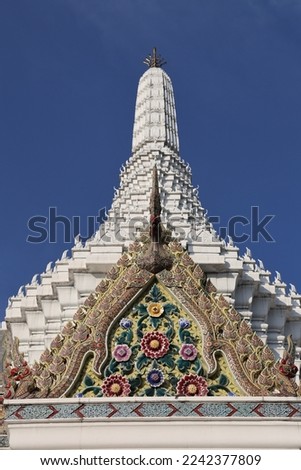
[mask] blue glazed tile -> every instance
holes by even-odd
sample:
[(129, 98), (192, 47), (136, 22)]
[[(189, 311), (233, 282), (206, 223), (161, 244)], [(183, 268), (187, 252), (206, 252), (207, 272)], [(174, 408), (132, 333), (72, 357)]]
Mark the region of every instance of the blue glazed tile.
[(169, 404), (161, 403), (143, 403), (142, 407), (140, 409), (141, 414), (146, 417), (168, 417), (168, 415), (172, 413), (172, 409), (167, 405)]
[[(254, 408), (260, 403), (243, 403), (239, 402), (241, 403), (233, 403), (232, 405), (237, 411), (230, 415), (232, 416), (239, 417), (243, 417), (258, 416), (254, 411), (253, 413)], [(229, 413), (231, 413), (231, 408), (230, 406)]]
[(27, 405), (20, 411), (19, 412), (20, 416), (24, 419), (47, 419), (53, 412), (48, 405)]
[(8, 437), (5, 435), (0, 435), (0, 448), (10, 447), (9, 446)]
[(84, 414), (84, 417), (87, 418), (108, 417), (113, 411), (112, 407), (108, 404), (107, 403), (103, 404), (86, 404), (82, 410), (81, 408), (81, 413)]
[(180, 402), (174, 405), (175, 406), (179, 409), (172, 415), (175, 416), (186, 416), (193, 415), (195, 414), (193, 410), (198, 406), (198, 403), (180, 403)]
[(21, 408), (21, 405), (7, 405), (4, 407), (5, 415), (6, 419), (20, 419), (16, 417), (15, 418), (14, 413), (18, 411), (17, 410)]
[[(47, 405), (42, 404), (28, 405), (9, 405), (5, 407), (6, 419), (15, 420), (22, 419), (26, 420), (41, 419), (66, 419), (105, 418), (151, 417), (166, 418), (171, 416), (178, 417), (231, 417), (246, 418), (250, 417), (259, 419), (262, 417), (297, 418), (301, 416), (301, 403), (293, 403), (259, 402), (235, 402), (231, 403), (213, 402), (208, 403), (188, 402), (182, 401), (169, 403), (143, 402), (91, 403), (80, 405), (79, 403), (73, 404), (72, 403)], [(20, 418), (16, 416), (17, 411)]]
[(121, 417), (135, 416), (135, 417), (139, 416), (138, 414), (133, 411), (140, 405), (136, 403), (119, 403), (117, 404), (113, 404), (114, 408), (117, 410), (112, 417), (114, 418)]
[(53, 405), (53, 407), (57, 412), (52, 411), (53, 415), (50, 419), (64, 419), (73, 418), (77, 417), (77, 416), (73, 414), (79, 407), (79, 405), (77, 404), (65, 404), (59, 405), (61, 404), (57, 404)]
[(198, 409), (200, 413), (204, 416), (221, 417), (225, 417), (229, 415), (231, 413), (232, 409), (228, 406), (226, 404), (220, 403), (205, 403)]
[(291, 407), (292, 406), (295, 409), (298, 411), (292, 416), (295, 417), (300, 417), (301, 415), (301, 403), (292, 403)]
[(288, 404), (270, 403), (264, 403), (259, 407), (258, 408), (258, 412), (264, 416), (265, 417), (287, 417), (291, 414), (293, 410), (292, 409)]

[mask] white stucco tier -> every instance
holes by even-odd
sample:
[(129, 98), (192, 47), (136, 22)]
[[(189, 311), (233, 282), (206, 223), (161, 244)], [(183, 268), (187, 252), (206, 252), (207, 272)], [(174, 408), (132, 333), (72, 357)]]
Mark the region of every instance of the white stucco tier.
[(301, 449), (301, 398), (262, 398), (228, 397), (154, 398), (133, 397), (133, 398), (72, 399), (8, 400), (5, 403), (7, 427), (10, 449), (98, 449), (129, 448), (138, 449), (159, 448), (180, 449), (184, 448), (265, 449)]

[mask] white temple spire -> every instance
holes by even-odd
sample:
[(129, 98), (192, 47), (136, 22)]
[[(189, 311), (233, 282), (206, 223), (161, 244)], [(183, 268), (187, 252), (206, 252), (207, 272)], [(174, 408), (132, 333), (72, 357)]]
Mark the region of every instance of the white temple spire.
[(145, 61), (149, 68), (140, 79), (137, 94), (133, 135), (132, 155), (121, 169), (119, 190), (115, 190), (113, 202), (104, 225), (101, 229), (101, 241), (106, 243), (110, 240), (121, 241), (125, 244), (129, 244), (137, 230), (138, 225), (146, 225), (148, 218), (148, 203), (151, 192), (153, 168), (155, 164), (158, 172), (158, 180), (162, 205), (162, 222), (174, 227), (173, 234), (179, 229), (183, 237), (196, 230), (202, 231), (204, 223), (203, 216), (203, 210), (198, 197), (198, 190), (193, 187), (191, 179), (191, 167), (179, 156), (179, 145), (174, 94), (171, 80), (161, 67), (165, 62), (154, 47), (152, 54), (147, 57)]
[(150, 67), (140, 79), (138, 87), (135, 112), (132, 148), (133, 153), (139, 150), (146, 145), (154, 149), (160, 149), (165, 146), (178, 153), (179, 151), (179, 144), (175, 105), (174, 94), (171, 80), (161, 66), (166, 63), (154, 48), (152, 54), (147, 57), (144, 62)]
[[(286, 287), (279, 274), (277, 282), (270, 281), (270, 273), (259, 259), (259, 272), (256, 268), (250, 252), (244, 257), (238, 257), (238, 249), (229, 235), (227, 245), (217, 237), (210, 220), (201, 205), (199, 198), (199, 187), (193, 187), (191, 167), (180, 157), (173, 90), (170, 79), (161, 67), (165, 61), (154, 51), (146, 60), (149, 68), (140, 79), (136, 107), (133, 142), (133, 153), (120, 168), (120, 185), (114, 188), (113, 204), (102, 216), (99, 231), (83, 245), (80, 235), (76, 235), (70, 256), (65, 252), (60, 260), (48, 263), (44, 273), (34, 278), (32, 283), (20, 288), (18, 294), (10, 298), (6, 314), (6, 321), (12, 334), (20, 339), (20, 350), (31, 365), (61, 331), (61, 326), (73, 318), (75, 312), (95, 290), (100, 281), (117, 262), (130, 244), (149, 228), (149, 205), (152, 189), (152, 177), (155, 165), (157, 169), (157, 197), (160, 192), (161, 221), (174, 237), (181, 241), (193, 261), (199, 264), (219, 294), (233, 304), (240, 314), (248, 320), (264, 342), (273, 348), (278, 356), (282, 356), (284, 337), (291, 334), (298, 345), (297, 354), (301, 353), (301, 314), (300, 295), (296, 293), (296, 288), (291, 284), (289, 295), (286, 294)], [(4, 331), (0, 324), (0, 343)], [(0, 363), (2, 350), (0, 346)]]

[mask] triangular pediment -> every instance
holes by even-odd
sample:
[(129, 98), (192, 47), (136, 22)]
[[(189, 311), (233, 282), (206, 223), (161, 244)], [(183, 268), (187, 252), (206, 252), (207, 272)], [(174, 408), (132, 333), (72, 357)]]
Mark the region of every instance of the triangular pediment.
[(15, 349), (11, 365), (6, 369), (7, 398), (25, 398), (68, 397), (77, 395), (92, 396), (186, 396), (219, 395), (262, 396), (273, 395), (298, 396), (298, 388), (293, 378), (293, 364), (290, 356), (285, 364), (276, 363), (272, 352), (226, 300), (223, 296), (217, 294), (212, 284), (207, 280), (199, 265), (195, 264), (179, 243), (172, 241), (164, 245), (164, 252), (172, 261), (172, 268), (153, 274), (141, 268), (141, 259), (148, 253), (150, 244), (147, 238), (133, 244), (89, 297), (83, 306), (79, 308), (72, 321), (67, 324), (31, 370), (19, 357)]

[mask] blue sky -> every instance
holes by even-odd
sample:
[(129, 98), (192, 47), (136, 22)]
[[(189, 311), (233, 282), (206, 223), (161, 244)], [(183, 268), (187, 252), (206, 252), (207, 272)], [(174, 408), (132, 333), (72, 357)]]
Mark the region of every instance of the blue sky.
[(3, 318), (8, 297), (17, 293), (19, 286), (29, 282), (34, 274), (43, 272), (48, 262), (56, 260), (71, 244), (64, 244), (63, 233), (59, 229), (57, 243), (30, 244), (26, 240), (29, 233), (26, 221), (35, 215), (47, 216), (49, 207), (57, 207), (58, 213), (70, 217), (79, 215), (82, 222), (81, 232), (85, 233), (87, 217), (96, 215), (99, 208), (111, 205), (114, 185), (118, 186), (119, 168), (130, 155), (135, 98), (138, 80), (144, 70), (143, 59), (155, 45), (168, 62), (165, 69), (172, 79), (175, 92), (180, 137), (181, 155), (192, 166), (193, 184), (199, 185), (200, 199), (210, 215), (219, 215), (223, 226), (234, 215), (250, 216), (251, 206), (259, 206), (261, 215), (276, 215), (267, 228), (276, 242), (268, 243), (261, 238), (257, 243), (249, 241), (241, 246), (243, 254), (246, 245), (250, 248), (254, 258), (261, 258), (274, 277), (275, 270), (280, 271), (285, 282), (294, 284), (301, 291), (299, 243), (300, 236), (301, 106), (301, 4), (298, 0), (15, 0), (0, 3), (0, 135), (1, 257), (0, 318)]

